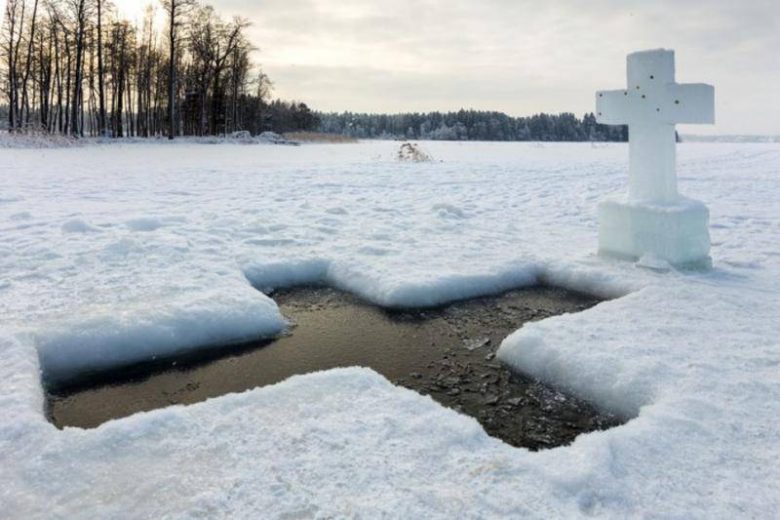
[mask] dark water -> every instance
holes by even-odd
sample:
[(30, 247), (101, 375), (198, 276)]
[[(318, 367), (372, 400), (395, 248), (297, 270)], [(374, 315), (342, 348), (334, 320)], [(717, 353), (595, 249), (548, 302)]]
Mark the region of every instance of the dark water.
[(591, 405), (510, 371), (494, 358), (501, 341), (525, 322), (568, 312), (578, 312), (599, 303), (593, 298), (553, 288), (534, 288), (510, 292), (500, 296), (474, 299), (431, 310), (388, 311), (367, 304), (353, 296), (332, 289), (311, 287), (280, 291), (273, 295), (285, 316), (296, 324), (286, 337), (152, 364), (148, 364), (83, 379), (73, 386), (49, 392), (49, 416), (56, 426), (94, 427), (108, 420), (174, 404), (187, 404), (230, 393), (279, 382), (293, 375), (338, 367), (366, 365), (395, 383), (430, 396), (441, 404), (477, 418), (488, 433), (512, 445), (538, 449), (566, 444), (582, 433), (619, 425), (617, 418), (598, 412)]

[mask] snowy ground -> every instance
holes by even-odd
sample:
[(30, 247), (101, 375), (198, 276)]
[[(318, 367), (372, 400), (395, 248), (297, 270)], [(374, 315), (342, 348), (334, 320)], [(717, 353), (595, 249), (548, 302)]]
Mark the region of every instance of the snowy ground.
[[(626, 187), (626, 146), (422, 143), (438, 163), (397, 163), (398, 143), (375, 142), (350, 145), (267, 146), (164, 144), (95, 145), (61, 149), (0, 149), (0, 517), (14, 518), (178, 517), (398, 518), (634, 516), (692, 518), (773, 517), (780, 507), (780, 225), (778, 210), (780, 144), (689, 144), (680, 146), (681, 190), (711, 206), (714, 270), (708, 274), (657, 273), (595, 257), (597, 200)], [(385, 305), (426, 305), (543, 281), (608, 296), (623, 296), (580, 314), (553, 318), (525, 327), (503, 342), (501, 357), (518, 368), (633, 418), (623, 427), (579, 437), (573, 445), (535, 454), (488, 437), (475, 421), (388, 382), (371, 371), (355, 368), (297, 377), (275, 386), (113, 421), (94, 430), (55, 429), (44, 417), (40, 369), (52, 379), (166, 352), (274, 333), (284, 325), (275, 304), (256, 289), (323, 280)]]

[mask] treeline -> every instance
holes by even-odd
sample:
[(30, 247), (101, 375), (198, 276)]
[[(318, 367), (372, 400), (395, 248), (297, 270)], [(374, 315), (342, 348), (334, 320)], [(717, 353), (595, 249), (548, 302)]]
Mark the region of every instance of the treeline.
[(381, 114), (335, 113), (320, 114), (320, 132), (341, 134), (360, 139), (402, 139), (488, 141), (628, 141), (628, 127), (599, 125), (591, 112), (580, 119), (570, 112), (556, 115), (540, 114), (529, 117), (512, 117), (500, 112), (461, 110), (457, 112), (443, 113), (438, 112), (385, 115)]
[(7, 0), (0, 35), (0, 91), (4, 99), (4, 118), (10, 132), (44, 132), (83, 136), (141, 137), (190, 135), (194, 136), (219, 135), (248, 130), (254, 134), (267, 130), (281, 131), (310, 130), (318, 125), (317, 116), (304, 104), (269, 100), (272, 86), (269, 79), (251, 60), (252, 45), (245, 34), (250, 23), (240, 17), (226, 21), (211, 7), (192, 0), (159, 0), (165, 21), (161, 29), (155, 8), (149, 5), (142, 20), (136, 25), (122, 19), (108, 0)]

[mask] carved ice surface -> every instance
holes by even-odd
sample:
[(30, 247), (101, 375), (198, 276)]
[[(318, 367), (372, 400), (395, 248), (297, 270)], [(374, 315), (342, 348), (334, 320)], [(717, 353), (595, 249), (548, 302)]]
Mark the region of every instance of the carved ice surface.
[(703, 203), (691, 199), (679, 198), (675, 204), (656, 205), (629, 200), (604, 200), (599, 207), (599, 251), (615, 256), (635, 260), (649, 253), (674, 265), (699, 264), (704, 267), (709, 254), (710, 243), (708, 231), (709, 211)]
[(597, 120), (604, 124), (628, 124), (630, 143), (629, 198), (604, 201), (599, 208), (599, 249), (601, 254), (635, 260), (647, 254), (653, 255), (679, 266), (708, 266), (710, 245), (708, 228), (709, 214), (704, 204), (681, 197), (677, 191), (675, 125), (681, 123), (714, 123), (714, 87), (703, 84), (675, 84), (674, 51), (660, 49), (629, 54), (627, 61), (627, 88), (619, 90), (597, 92)]

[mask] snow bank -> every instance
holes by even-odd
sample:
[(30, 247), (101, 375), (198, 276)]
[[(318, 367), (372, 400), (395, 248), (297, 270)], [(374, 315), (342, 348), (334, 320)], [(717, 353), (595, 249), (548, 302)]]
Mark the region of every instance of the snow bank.
[(384, 277), (379, 273), (367, 274), (355, 265), (347, 263), (334, 263), (328, 273), (328, 279), (331, 284), (359, 295), (368, 300), (384, 307), (397, 308), (415, 308), (434, 307), (449, 302), (487, 295), (500, 293), (511, 289), (531, 286), (537, 283), (538, 268), (534, 265), (520, 264), (512, 266), (499, 266), (486, 272), (477, 272), (468, 274), (462, 270), (439, 271), (435, 275), (421, 276), (408, 273), (404, 276)]
[[(7, 420), (0, 420), (0, 460), (13, 454), (6, 451), (16, 442), (24, 442), (26, 435), (30, 430), (51, 427), (41, 422), (44, 398), (40, 375), (40, 368), (34, 342), (31, 338), (22, 335), (16, 336), (5, 331), (0, 337), (0, 358), (3, 362), (3, 380), (0, 384), (0, 405)], [(0, 477), (4, 473), (0, 469)]]
[(0, 149), (40, 149), (55, 148), (78, 147), (84, 144), (82, 141), (66, 136), (62, 136), (46, 134), (11, 134), (4, 132), (0, 132)]
[[(365, 265), (359, 265), (349, 261), (330, 261), (323, 259), (311, 259), (258, 264), (253, 262), (244, 267), (244, 274), (253, 286), (266, 293), (282, 288), (303, 285), (330, 285), (355, 294), (379, 306), (390, 308), (418, 308), (435, 307), (447, 303), (482, 296), (498, 294), (513, 289), (537, 285), (540, 281), (541, 267), (533, 264), (520, 263), (513, 265), (498, 266), (485, 272), (466, 273), (462, 271), (440, 272), (427, 276), (415, 276), (410, 273), (397, 277), (388, 276), (384, 273), (367, 270)], [(588, 293), (589, 285), (580, 284), (577, 290)]]
[[(397, 142), (291, 148), (144, 144), (46, 150), (0, 149), (0, 408), (0, 505), (9, 518), (94, 517), (258, 517), (572, 518), (576, 517), (769, 518), (779, 509), (780, 469), (768, 462), (780, 459), (776, 417), (780, 416), (780, 298), (780, 229), (777, 225), (776, 176), (780, 155), (778, 145), (680, 145), (680, 173), (684, 191), (710, 205), (714, 269), (707, 273), (663, 272), (597, 257), (596, 203), (607, 193), (623, 191), (625, 145), (482, 143), (426, 143), (438, 163), (397, 163)], [(520, 370), (566, 388), (633, 419), (617, 429), (582, 436), (569, 446), (537, 454), (515, 449), (485, 435), (476, 422), (360, 368), (295, 377), (276, 386), (136, 415), (89, 430), (54, 428), (44, 416), (40, 369), (51, 377), (169, 354), (179, 350), (275, 333), (284, 323), (274, 303), (256, 290), (324, 281), (388, 306), (425, 306), (541, 282), (617, 298), (584, 312), (531, 323), (505, 340), (500, 357)]]
[(246, 132), (239, 132), (225, 136), (191, 137), (180, 137), (172, 142), (165, 137), (155, 138), (134, 138), (128, 137), (115, 139), (100, 137), (93, 137), (75, 138), (67, 136), (31, 133), (27, 134), (9, 134), (5, 132), (0, 132), (0, 149), (52, 149), (91, 146), (98, 145), (110, 146), (135, 145), (148, 146), (153, 144), (169, 146), (174, 145), (213, 144), (231, 144), (254, 145), (260, 144), (298, 146), (297, 142), (289, 140), (274, 132), (267, 132), (254, 136)]
[(269, 293), (275, 289), (287, 288), (302, 285), (314, 285), (326, 283), (330, 263), (323, 259), (310, 259), (308, 260), (292, 260), (285, 262), (274, 262), (259, 264), (251, 264), (244, 267), (244, 274), (252, 285), (259, 290)]
[(195, 298), (183, 298), (178, 301), (145, 302), (137, 306), (123, 308), (118, 314), (97, 313), (93, 315), (80, 313), (77, 318), (54, 324), (42, 326), (37, 333), (36, 341), (43, 371), (44, 380), (49, 384), (55, 385), (73, 376), (170, 356), (193, 349), (247, 341), (276, 335), (284, 329), (286, 323), (274, 301), (250, 288), (237, 288), (232, 295), (220, 291), (204, 292)]

